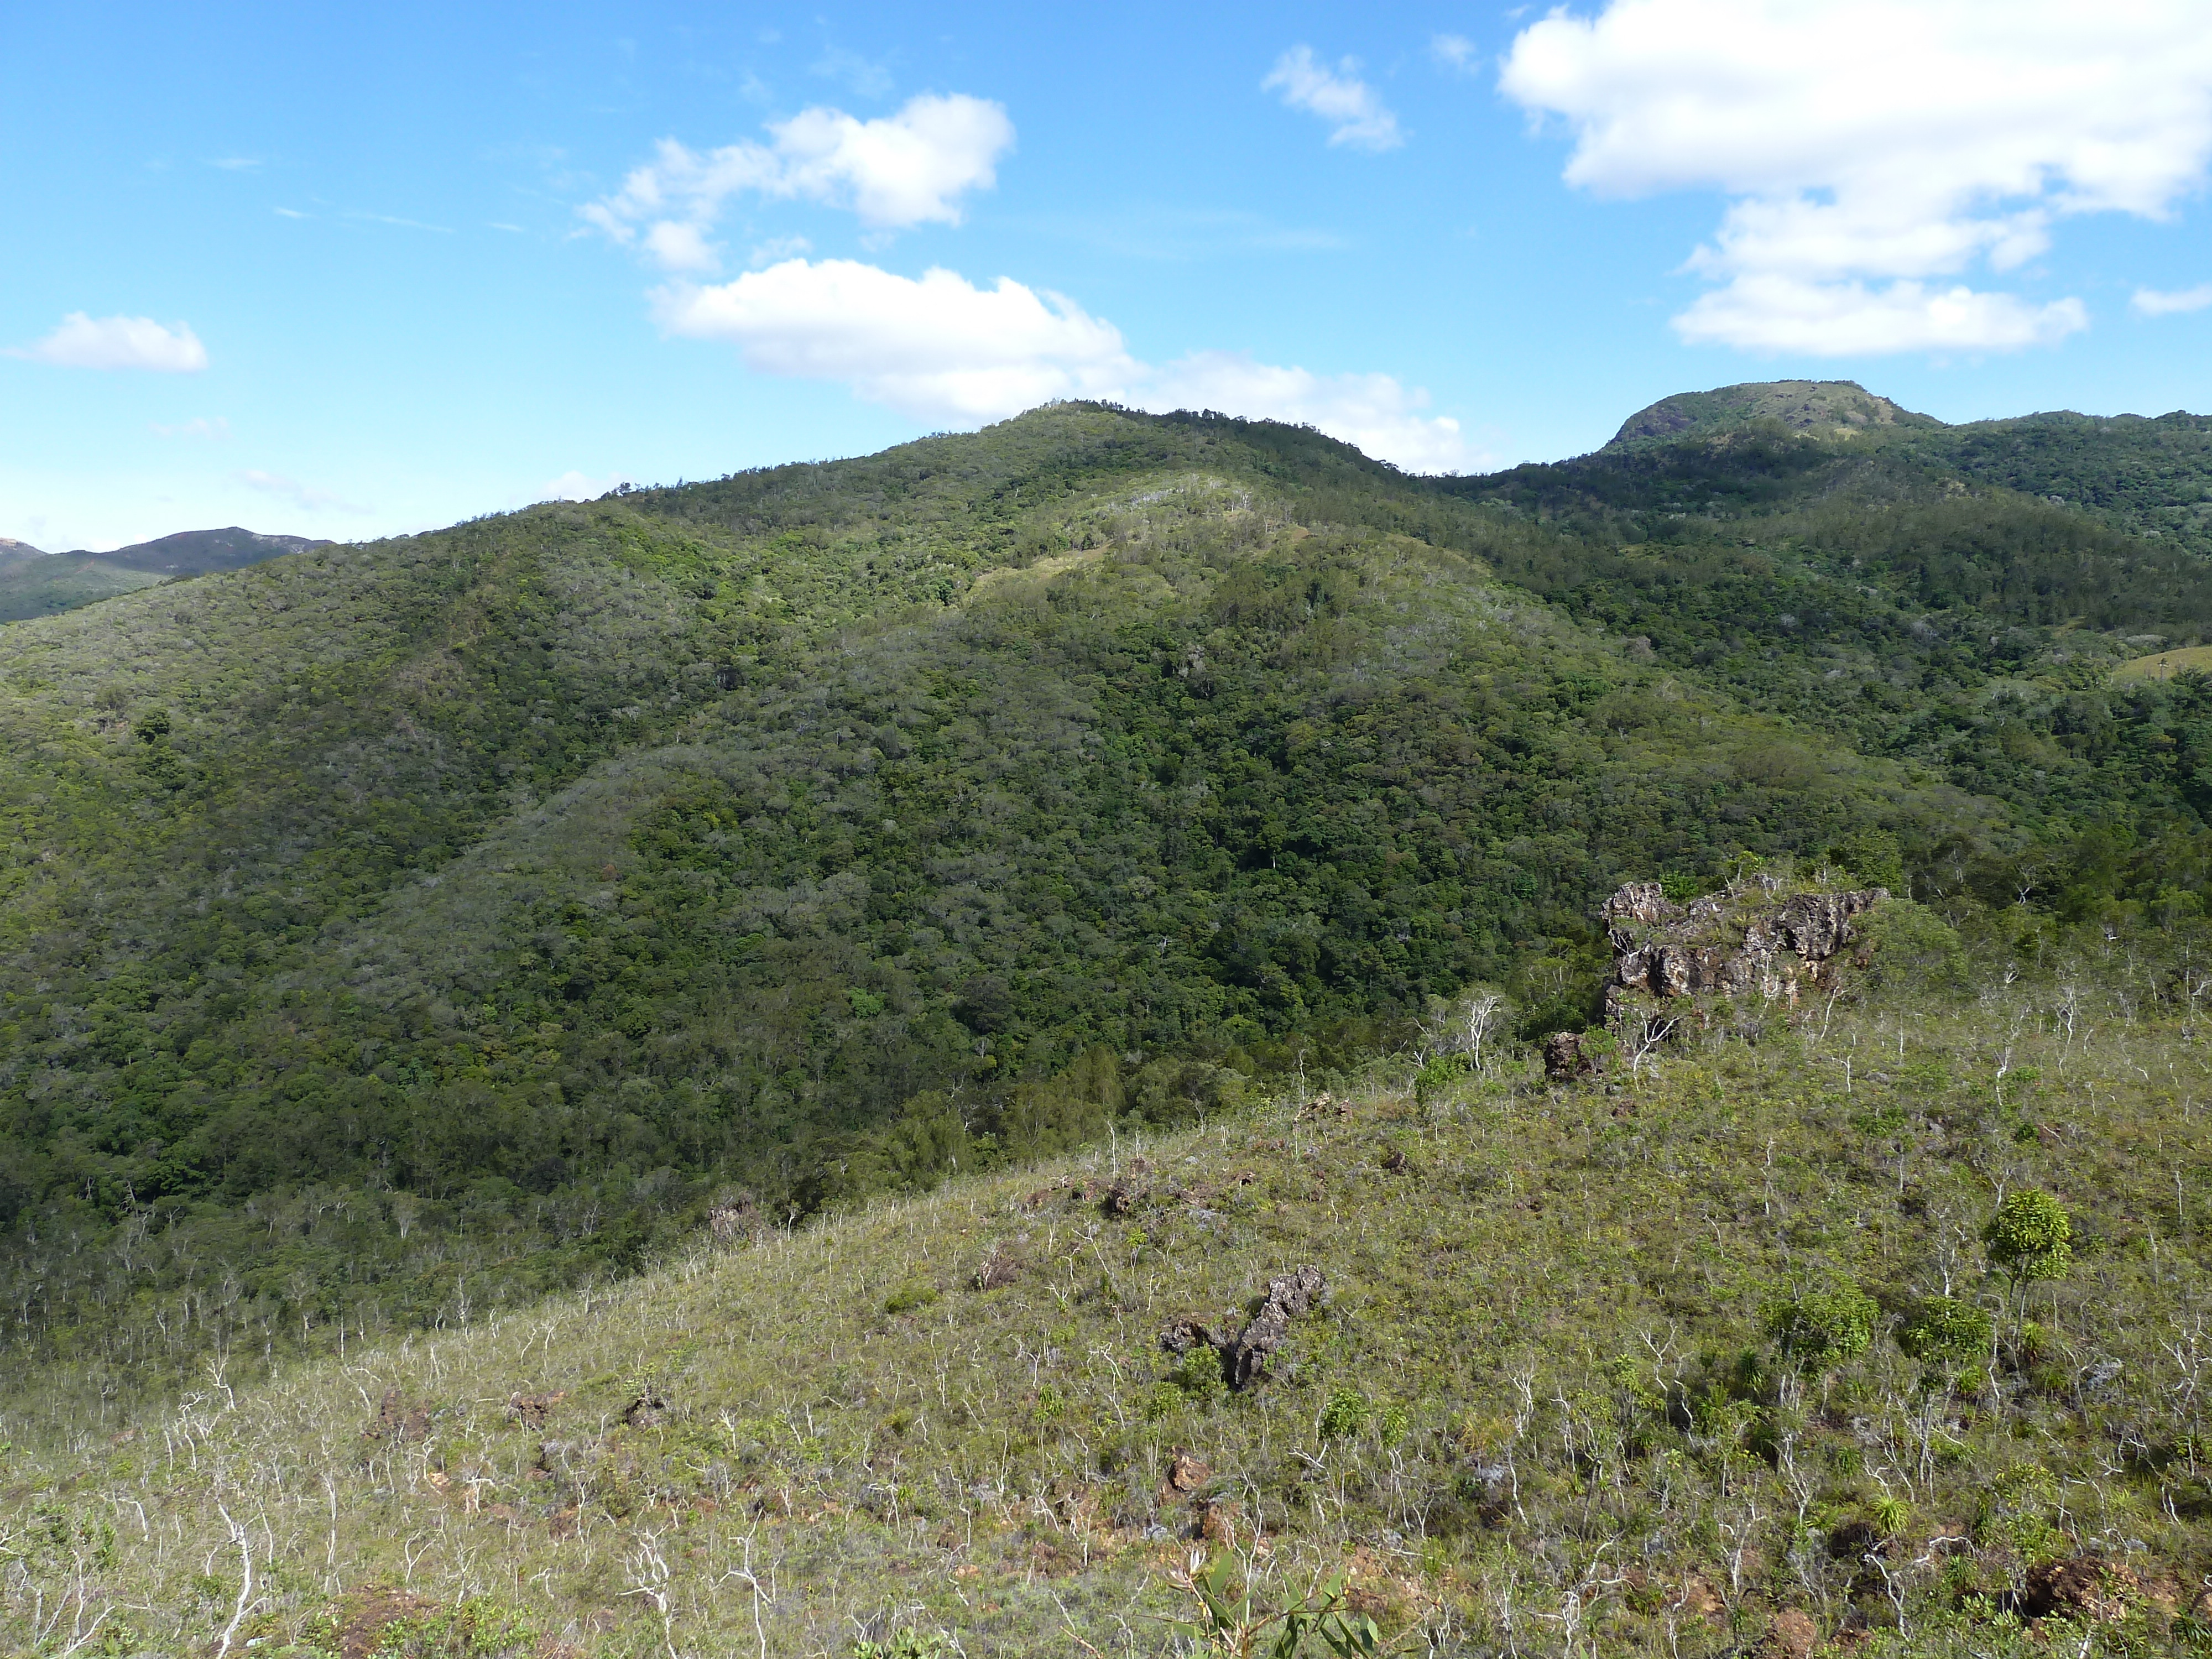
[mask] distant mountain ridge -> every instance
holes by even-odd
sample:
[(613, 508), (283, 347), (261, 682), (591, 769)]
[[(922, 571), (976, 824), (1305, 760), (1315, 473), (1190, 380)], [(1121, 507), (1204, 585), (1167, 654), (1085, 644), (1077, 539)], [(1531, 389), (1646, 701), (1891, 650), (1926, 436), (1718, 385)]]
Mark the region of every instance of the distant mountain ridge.
[(269, 558), (329, 544), (327, 539), (257, 532), (236, 526), (223, 528), (182, 532), (100, 554), (77, 549), (73, 556), (95, 558), (106, 564), (170, 575), (204, 574), (210, 571), (243, 568)]
[(82, 549), (51, 555), (19, 540), (0, 538), (0, 623), (59, 613), (167, 580), (239, 568), (329, 544), (313, 538), (258, 532), (238, 526), (179, 532), (102, 553)]

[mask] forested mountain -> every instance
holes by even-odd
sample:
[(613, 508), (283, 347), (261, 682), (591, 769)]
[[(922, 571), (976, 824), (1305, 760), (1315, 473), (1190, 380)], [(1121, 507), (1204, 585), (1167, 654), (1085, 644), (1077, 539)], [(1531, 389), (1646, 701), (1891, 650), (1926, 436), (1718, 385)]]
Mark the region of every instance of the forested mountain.
[(13, 1352), (157, 1373), (216, 1339), (264, 1344), (488, 1306), (581, 1273), (623, 1267), (737, 1188), (781, 1216), (1212, 1110), (1251, 1086), (1401, 1042), (1434, 998), (1494, 981), (1530, 1036), (1593, 1017), (1602, 951), (1591, 908), (1631, 875), (1694, 890), (1761, 860), (1831, 860), (1933, 902), (2152, 926), (2202, 908), (2212, 698), (2199, 679), (2113, 689), (2118, 662), (2204, 635), (2212, 600), (2193, 503), (2212, 476), (2200, 419), (1942, 428), (1921, 417), (1790, 425), (1766, 406), (1559, 465), (1444, 481), (1407, 477), (1310, 430), (1072, 404), (868, 458), (540, 507), (388, 543), (320, 548), (0, 630), (0, 1206)]
[(261, 533), (235, 527), (180, 532), (98, 554), (83, 550), (48, 556), (22, 543), (0, 538), (0, 623), (53, 614), (170, 579), (234, 568), (325, 544), (311, 538)]

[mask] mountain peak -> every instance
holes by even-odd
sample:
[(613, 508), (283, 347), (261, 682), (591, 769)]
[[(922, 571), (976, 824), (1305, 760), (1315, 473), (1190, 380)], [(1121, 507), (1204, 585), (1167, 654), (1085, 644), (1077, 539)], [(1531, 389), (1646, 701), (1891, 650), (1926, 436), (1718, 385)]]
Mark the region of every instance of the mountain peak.
[(1911, 412), (1851, 381), (1783, 380), (1739, 384), (1701, 392), (1680, 393), (1658, 401), (1628, 417), (1607, 447), (1667, 441), (1742, 427), (1756, 421), (1773, 420), (1790, 428), (1825, 436), (1850, 436), (1868, 429), (1888, 427), (1936, 427), (1944, 424), (1930, 416)]
[(256, 532), (237, 526), (179, 532), (93, 556), (105, 563), (131, 569), (172, 575), (193, 574), (240, 568), (327, 543), (313, 538)]

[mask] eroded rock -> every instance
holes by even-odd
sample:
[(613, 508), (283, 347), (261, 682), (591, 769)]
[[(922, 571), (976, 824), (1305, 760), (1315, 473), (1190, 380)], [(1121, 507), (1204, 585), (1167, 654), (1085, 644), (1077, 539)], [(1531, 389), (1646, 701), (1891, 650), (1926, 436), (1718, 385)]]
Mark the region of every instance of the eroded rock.
[(1261, 1306), (1244, 1330), (1223, 1350), (1231, 1386), (1241, 1391), (1265, 1376), (1267, 1361), (1286, 1337), (1291, 1321), (1313, 1310), (1326, 1290), (1326, 1278), (1317, 1267), (1308, 1266), (1269, 1282)]
[(362, 1433), (364, 1440), (393, 1439), (404, 1443), (420, 1442), (428, 1437), (431, 1413), (427, 1407), (406, 1403), (395, 1386), (385, 1392), (375, 1416)]
[(2097, 1555), (2084, 1555), (2068, 1560), (2046, 1563), (2029, 1571), (2019, 1597), (2021, 1611), (2033, 1619), (2057, 1616), (2082, 1622), (2117, 1622), (2125, 1618), (2130, 1604), (2142, 1598), (2141, 1580), (2128, 1566)]
[(1619, 889), (1600, 909), (1615, 957), (1607, 988), (1607, 1022), (1618, 1025), (1638, 995), (1662, 1000), (1699, 996), (1741, 997), (1755, 993), (1796, 1002), (1802, 986), (1820, 986), (1835, 976), (1830, 965), (1859, 939), (1853, 922), (1890, 896), (1882, 889), (1798, 893), (1780, 901), (1757, 882), (1745, 882), (1680, 906), (1667, 899), (1658, 883), (1630, 883)]
[(1547, 1077), (1554, 1081), (1563, 1081), (1595, 1075), (1604, 1069), (1605, 1053), (1600, 1047), (1585, 1042), (1583, 1034), (1565, 1031), (1553, 1033), (1544, 1040), (1543, 1054)]

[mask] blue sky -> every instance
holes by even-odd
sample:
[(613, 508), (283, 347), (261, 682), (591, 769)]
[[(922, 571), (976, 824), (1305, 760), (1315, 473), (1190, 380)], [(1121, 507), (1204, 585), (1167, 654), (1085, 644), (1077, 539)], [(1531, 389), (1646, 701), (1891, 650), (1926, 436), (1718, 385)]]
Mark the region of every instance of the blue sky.
[(0, 532), (49, 549), (100, 547), (216, 523), (350, 538), (426, 527), (568, 491), (869, 451), (1063, 394), (1308, 419), (1416, 468), (1469, 470), (1589, 450), (1633, 410), (1669, 392), (1770, 377), (1850, 378), (1951, 421), (2063, 406), (2105, 412), (2212, 409), (2212, 254), (2202, 191), (2212, 142), (2212, 34), (2197, 4), (2148, 0), (2120, 14), (2022, 0), (1618, 0), (1543, 11), (1456, 6), (1011, 8), (65, 6), (21, 0), (0, 9), (0, 194), (12, 232), (0, 327)]

